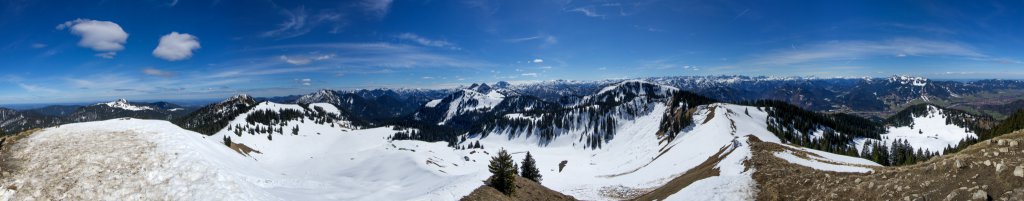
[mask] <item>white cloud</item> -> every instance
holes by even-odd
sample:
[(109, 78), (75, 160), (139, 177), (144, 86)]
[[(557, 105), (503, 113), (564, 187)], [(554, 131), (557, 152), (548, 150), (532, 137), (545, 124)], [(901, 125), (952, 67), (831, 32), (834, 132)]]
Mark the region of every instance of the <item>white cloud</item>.
[(47, 47), (47, 45), (45, 44), (39, 43), (35, 43), (30, 46), (33, 48), (38, 49)]
[(461, 49), (454, 44), (443, 40), (434, 40), (422, 37), (418, 35), (411, 33), (404, 33), (397, 36), (397, 38), (404, 40), (412, 41), (424, 46), (447, 48), (455, 50)]
[(299, 80), (302, 85), (305, 86), (311, 86), (312, 79), (308, 78), (304, 78)]
[(528, 76), (531, 77), (536, 77), (539, 75), (536, 73), (524, 73), (520, 75), (526, 77)]
[(429, 76), (426, 76), (422, 77), (422, 79), (436, 79), (433, 77)]
[(152, 54), (157, 57), (170, 61), (176, 61), (190, 58), (195, 50), (201, 47), (197, 37), (186, 33), (172, 32), (161, 37), (158, 46), (153, 50)]
[(175, 74), (172, 72), (161, 70), (149, 67), (143, 69), (143, 73), (149, 75), (164, 77), (173, 77)]
[(538, 59), (540, 58), (532, 60), (532, 63), (542, 63), (545, 61), (542, 59)]
[(86, 47), (102, 53), (97, 54), (98, 57), (111, 58), (119, 51), (123, 50), (127, 39), (129, 35), (116, 23), (108, 21), (102, 21), (86, 19), (76, 19), (76, 20), (64, 22), (56, 27), (59, 30), (69, 29), (71, 33), (82, 37), (78, 44), (80, 47)]
[(815, 62), (844, 61), (877, 57), (948, 56), (980, 60), (991, 60), (991, 57), (976, 51), (969, 45), (952, 42), (927, 40), (908, 38), (879, 41), (832, 41), (811, 45), (797, 49), (787, 49), (755, 58), (755, 64), (768, 65), (789, 65)]

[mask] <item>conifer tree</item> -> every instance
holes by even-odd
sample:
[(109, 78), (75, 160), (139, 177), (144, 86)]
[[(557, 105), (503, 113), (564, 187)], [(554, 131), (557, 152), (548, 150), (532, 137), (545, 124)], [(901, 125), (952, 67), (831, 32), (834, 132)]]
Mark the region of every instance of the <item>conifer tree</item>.
[(542, 179), (542, 176), (536, 166), (536, 162), (533, 158), (529, 151), (527, 152), (526, 157), (523, 159), (521, 169), (521, 176), (523, 177), (539, 183)]
[(511, 195), (514, 193), (515, 185), (515, 177), (518, 173), (517, 171), (518, 167), (506, 150), (502, 149), (492, 158), (488, 167), (492, 175), (488, 180), (488, 185), (507, 195)]

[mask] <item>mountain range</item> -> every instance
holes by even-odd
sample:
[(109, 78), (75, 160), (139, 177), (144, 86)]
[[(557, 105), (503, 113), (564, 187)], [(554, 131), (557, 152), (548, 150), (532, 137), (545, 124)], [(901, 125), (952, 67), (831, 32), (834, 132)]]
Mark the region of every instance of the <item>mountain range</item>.
[[(541, 187), (566, 199), (599, 200), (701, 200), (804, 199), (806, 194), (779, 192), (781, 186), (791, 186), (777, 176), (805, 172), (809, 175), (834, 175), (836, 182), (885, 179), (888, 172), (921, 171), (923, 164), (963, 169), (995, 167), (995, 173), (983, 177), (1015, 176), (1023, 161), (998, 148), (1002, 161), (966, 162), (956, 158), (994, 157), (973, 155), (984, 143), (1008, 146), (1019, 139), (1002, 136), (1022, 128), (1022, 109), (1001, 120), (987, 113), (1003, 111), (980, 110), (958, 101), (983, 100), (991, 94), (1015, 93), (1024, 83), (1011, 80), (984, 80), (969, 82), (936, 81), (906, 76), (883, 78), (786, 78), (731, 76), (709, 76), (590, 81), (550, 81), (530, 83), (482, 83), (451, 89), (320, 90), (306, 95), (266, 98), (239, 95), (196, 109), (165, 103), (136, 103), (122, 100), (77, 107), (54, 106), (29, 110), (0, 110), (1, 126), (15, 147), (2, 146), (12, 159), (27, 161), (16, 175), (0, 182), (26, 188), (10, 191), (16, 197), (69, 175), (50, 176), (46, 171), (69, 172), (77, 166), (37, 159), (59, 157), (72, 163), (95, 155), (48, 155), (31, 149), (74, 149), (49, 146), (76, 141), (83, 147), (105, 143), (67, 133), (97, 132), (100, 140), (131, 136), (124, 146), (156, 146), (154, 153), (175, 154), (161, 163), (126, 163), (141, 167), (128, 172), (158, 169), (162, 172), (136, 172), (114, 182), (134, 182), (132, 175), (152, 175), (138, 180), (162, 183), (206, 182), (192, 195), (232, 192), (215, 198), (252, 200), (296, 199), (301, 200), (451, 200), (467, 198), (490, 200), (478, 188), (489, 175), (486, 163), (500, 150), (508, 150), (517, 159), (530, 152), (544, 177)], [(935, 193), (916, 187), (901, 187), (870, 199), (964, 198), (964, 194)], [(960, 189), (972, 195), (983, 189), (988, 197), (1013, 197), (1018, 180), (983, 187), (943, 185), (942, 189)], [(119, 157), (151, 158), (155, 156), (108, 150)], [(857, 194), (837, 189), (826, 191), (849, 196)], [(806, 181), (808, 187), (827, 185)], [(793, 191), (811, 195), (818, 191)], [(41, 178), (26, 182), (17, 178)], [(181, 178), (158, 175), (181, 174)]]

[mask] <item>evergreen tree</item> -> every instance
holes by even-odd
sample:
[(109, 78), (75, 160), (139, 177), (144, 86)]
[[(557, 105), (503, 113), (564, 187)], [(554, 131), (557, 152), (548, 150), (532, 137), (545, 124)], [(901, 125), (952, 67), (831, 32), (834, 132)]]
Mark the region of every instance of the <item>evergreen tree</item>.
[(529, 151), (528, 151), (526, 157), (523, 159), (521, 169), (521, 176), (523, 177), (539, 183), (542, 179), (542, 175), (540, 175), (539, 171), (536, 166), (536, 163)]
[(223, 139), (225, 145), (229, 147), (230, 147), (232, 143), (230, 138), (229, 137), (225, 135)]
[(515, 177), (518, 173), (517, 171), (518, 167), (506, 150), (502, 149), (492, 158), (488, 167), (492, 175), (488, 180), (488, 185), (507, 195), (511, 195), (514, 193), (515, 185)]

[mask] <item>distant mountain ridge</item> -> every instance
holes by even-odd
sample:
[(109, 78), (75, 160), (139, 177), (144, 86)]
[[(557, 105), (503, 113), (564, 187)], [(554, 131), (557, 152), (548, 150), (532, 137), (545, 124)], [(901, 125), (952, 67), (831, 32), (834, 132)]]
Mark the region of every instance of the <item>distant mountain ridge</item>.
[(139, 102), (130, 102), (124, 99), (120, 99), (113, 101), (100, 103), (84, 106), (49, 106), (35, 109), (23, 110), (0, 109), (0, 130), (4, 133), (15, 133), (34, 128), (39, 128), (52, 126), (69, 123), (103, 120), (118, 118), (129, 118), (152, 119), (169, 120), (189, 114), (194, 108), (180, 106), (172, 103), (164, 102), (143, 103)]

